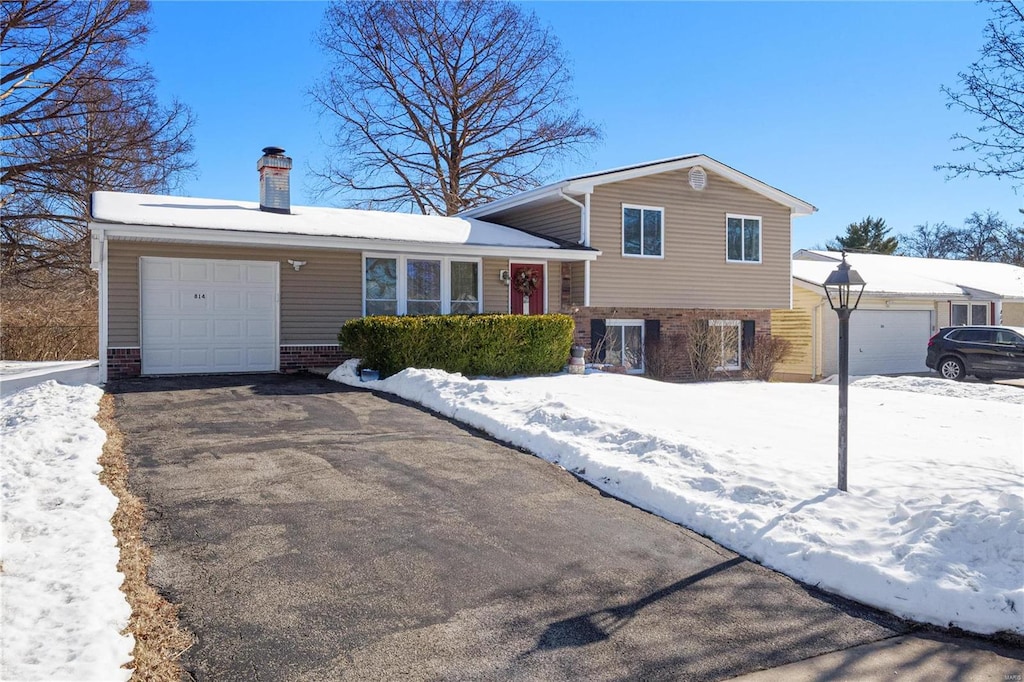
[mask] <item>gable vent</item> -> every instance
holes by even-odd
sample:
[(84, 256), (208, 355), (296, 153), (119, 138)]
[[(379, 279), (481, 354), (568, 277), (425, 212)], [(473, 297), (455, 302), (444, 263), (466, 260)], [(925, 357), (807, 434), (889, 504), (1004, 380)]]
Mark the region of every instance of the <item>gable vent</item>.
[(707, 181), (707, 175), (703, 168), (699, 166), (694, 166), (689, 173), (689, 184), (694, 190), (701, 191), (706, 187)]

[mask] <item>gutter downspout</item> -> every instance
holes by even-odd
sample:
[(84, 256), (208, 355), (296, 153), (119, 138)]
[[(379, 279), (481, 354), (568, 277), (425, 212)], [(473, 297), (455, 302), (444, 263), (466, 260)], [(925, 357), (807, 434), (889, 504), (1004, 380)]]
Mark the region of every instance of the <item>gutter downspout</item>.
[[(584, 196), (584, 210), (582, 223), (583, 241), (583, 246), (590, 247), (590, 237), (591, 191), (587, 191)], [(584, 307), (590, 307), (591, 281), (591, 263), (588, 259), (584, 266)]]
[(98, 287), (99, 291), (98, 310), (98, 336), (99, 382), (103, 384), (107, 383), (108, 375), (108, 361), (107, 357), (108, 333), (107, 325), (108, 313), (108, 254), (106, 234), (102, 228), (97, 229), (91, 225), (92, 233), (92, 241), (91, 268), (98, 271), (99, 276)]
[[(584, 202), (582, 203), (560, 191), (558, 196), (581, 209), (580, 232), (579, 244), (589, 247), (590, 243), (590, 204), (591, 192), (586, 192), (584, 196)], [(584, 307), (590, 307), (590, 261), (584, 261)]]
[(822, 312), (825, 301), (819, 300), (819, 302), (812, 310), (813, 314), (812, 319), (812, 380), (819, 380), (823, 371), (822, 364), (822, 353), (821, 342), (822, 334), (820, 329), (822, 322)]

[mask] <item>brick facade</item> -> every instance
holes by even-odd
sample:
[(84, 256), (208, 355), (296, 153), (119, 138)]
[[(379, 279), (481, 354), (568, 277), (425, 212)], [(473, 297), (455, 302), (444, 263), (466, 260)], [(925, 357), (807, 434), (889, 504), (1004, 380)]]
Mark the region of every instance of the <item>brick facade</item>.
[(302, 346), (280, 346), (280, 372), (291, 372), (305, 370), (318, 367), (331, 367), (336, 366), (351, 358), (350, 354), (345, 353), (338, 345), (306, 345)]
[(576, 322), (575, 343), (591, 350), (597, 341), (590, 338), (591, 320), (623, 319), (636, 320), (659, 320), (659, 347), (653, 352), (649, 346), (647, 351), (660, 356), (655, 359), (665, 370), (665, 378), (675, 380), (692, 380), (687, 351), (688, 336), (695, 319), (711, 319), (753, 321), (754, 325), (755, 340), (771, 337), (771, 311), (766, 309), (679, 309), (579, 307), (566, 310), (566, 314), (571, 314)]
[(141, 375), (141, 348), (107, 348), (107, 379), (111, 380), (135, 377)]

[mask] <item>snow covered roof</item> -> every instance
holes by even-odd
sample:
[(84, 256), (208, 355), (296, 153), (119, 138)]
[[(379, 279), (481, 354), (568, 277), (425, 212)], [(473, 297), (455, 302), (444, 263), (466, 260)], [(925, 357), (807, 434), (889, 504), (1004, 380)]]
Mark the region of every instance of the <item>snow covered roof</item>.
[(92, 193), (90, 213), (93, 221), (98, 223), (289, 235), (298, 235), (447, 245), (555, 249), (561, 248), (556, 242), (515, 229), (471, 218), (432, 216), (376, 211), (318, 207), (292, 206), (290, 215), (261, 211), (258, 202), (223, 200), (100, 191)]
[[(847, 262), (866, 280), (865, 293), (913, 296), (945, 295), (993, 297), (1024, 300), (1024, 268), (1008, 264), (972, 261), (918, 258), (875, 254), (847, 253)], [(793, 277), (809, 284), (820, 286), (841, 260), (840, 252), (812, 250), (800, 250), (793, 256)]]
[(810, 215), (818, 210), (814, 206), (703, 154), (688, 154), (680, 156), (570, 177), (564, 180), (508, 197), (465, 211), (461, 215), (483, 217), (529, 203), (557, 199), (559, 195), (570, 194), (580, 195), (592, 192), (595, 186), (661, 173), (701, 166), (767, 198), (790, 208), (792, 215)]

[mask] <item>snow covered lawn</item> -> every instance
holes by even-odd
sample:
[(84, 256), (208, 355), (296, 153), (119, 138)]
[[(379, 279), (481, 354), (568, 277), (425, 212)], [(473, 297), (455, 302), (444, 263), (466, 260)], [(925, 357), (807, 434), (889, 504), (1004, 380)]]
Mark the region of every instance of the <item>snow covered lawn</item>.
[(2, 607), (0, 611), (0, 680), (128, 680), (132, 672), (119, 666), (130, 661), (134, 638), (119, 633), (128, 623), (130, 608), (119, 588), (124, 577), (115, 569), (119, 556), (110, 521), (118, 500), (98, 479), (100, 455), (106, 435), (94, 420), (103, 391), (93, 385), (69, 386), (47, 381), (0, 399), (0, 467), (2, 498), (0, 545)]
[(912, 619), (984, 633), (1024, 631), (1024, 390), (1000, 385), (960, 384), (924, 377), (867, 377), (850, 387), (849, 494), (836, 490), (837, 447), (836, 440), (837, 389), (834, 385), (738, 382), (677, 385), (612, 374), (563, 375), (505, 380), (471, 380), (437, 370), (407, 370), (385, 380), (360, 384), (352, 360), (332, 372), (331, 379), (396, 394), (540, 455), (621, 498), (710, 537), (733, 550), (802, 581)]

